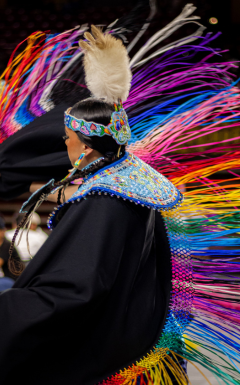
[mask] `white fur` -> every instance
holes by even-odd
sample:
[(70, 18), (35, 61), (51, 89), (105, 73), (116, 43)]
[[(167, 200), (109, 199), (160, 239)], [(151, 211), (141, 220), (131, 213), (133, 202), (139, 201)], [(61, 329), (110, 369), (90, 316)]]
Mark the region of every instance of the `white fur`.
[(116, 39), (109, 34), (105, 35), (95, 27), (91, 29), (96, 41), (89, 33), (84, 36), (90, 41), (88, 43), (81, 41), (80, 45), (84, 50), (85, 55), (84, 62), (86, 81), (87, 87), (96, 98), (103, 98), (110, 103), (116, 102), (117, 103), (120, 98), (124, 102), (127, 98), (130, 90), (132, 74), (129, 68), (129, 59), (127, 51), (121, 41)]

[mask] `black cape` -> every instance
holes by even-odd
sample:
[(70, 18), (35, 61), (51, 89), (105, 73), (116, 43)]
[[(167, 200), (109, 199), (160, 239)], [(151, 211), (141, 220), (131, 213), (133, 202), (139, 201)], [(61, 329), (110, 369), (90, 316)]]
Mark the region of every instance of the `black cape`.
[(25, 385), (93, 385), (124, 368), (134, 363), (149, 352), (160, 336), (167, 314), (171, 288), (171, 275), (170, 250), (163, 220), (160, 213), (115, 197), (93, 195), (82, 201), (71, 204), (47, 240), (12, 288), (0, 294), (0, 363), (1, 385), (7, 385), (22, 381)]
[(62, 103), (50, 111), (38, 118), (5, 140), (0, 146), (0, 199), (8, 200), (16, 198), (20, 195), (28, 191), (32, 182), (37, 181), (45, 182), (53, 178), (58, 181), (68, 174), (68, 169), (72, 167), (67, 154), (65, 142), (62, 137), (65, 133), (64, 128), (64, 112), (69, 106), (69, 104)]

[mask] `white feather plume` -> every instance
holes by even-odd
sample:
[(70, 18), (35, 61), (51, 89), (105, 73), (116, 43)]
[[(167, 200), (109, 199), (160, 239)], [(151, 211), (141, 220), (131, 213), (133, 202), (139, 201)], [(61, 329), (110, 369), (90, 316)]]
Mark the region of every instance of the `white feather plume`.
[(79, 44), (84, 52), (84, 67), (87, 87), (95, 97), (100, 99), (103, 98), (110, 103), (117, 103), (119, 99), (123, 101), (127, 99), (130, 90), (132, 74), (129, 65), (129, 59), (126, 48), (124, 46), (121, 41), (108, 34), (103, 34), (97, 27), (92, 26), (91, 30), (92, 34), (87, 31), (84, 35), (88, 41), (79, 40)]

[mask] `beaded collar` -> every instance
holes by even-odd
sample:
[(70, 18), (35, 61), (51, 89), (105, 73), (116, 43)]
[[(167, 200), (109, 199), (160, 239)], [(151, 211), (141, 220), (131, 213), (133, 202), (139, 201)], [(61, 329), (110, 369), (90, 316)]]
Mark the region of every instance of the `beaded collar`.
[(126, 199), (146, 207), (161, 211), (171, 209), (178, 205), (183, 199), (181, 192), (166, 178), (144, 162), (135, 156), (127, 153), (124, 157), (110, 165), (100, 170), (86, 179), (84, 183), (79, 188), (68, 201), (56, 208), (50, 216), (48, 222), (48, 227), (51, 228), (55, 225), (54, 220), (56, 213), (66, 204), (78, 202), (82, 199), (86, 199), (87, 195), (96, 194), (109, 194), (118, 198)]

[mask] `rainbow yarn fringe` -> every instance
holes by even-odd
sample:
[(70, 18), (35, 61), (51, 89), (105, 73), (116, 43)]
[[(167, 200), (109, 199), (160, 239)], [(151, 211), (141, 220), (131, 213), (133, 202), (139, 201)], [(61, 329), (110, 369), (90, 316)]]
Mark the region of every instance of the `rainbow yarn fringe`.
[[(133, 76), (131, 92), (124, 106), (128, 114), (132, 135), (128, 150), (165, 175), (177, 186), (185, 190), (185, 200), (181, 207), (163, 214), (172, 254), (172, 290), (169, 314), (161, 337), (158, 343), (148, 355), (131, 367), (104, 381), (102, 385), (119, 384), (173, 384), (170, 371), (179, 385), (191, 383), (178, 363), (177, 358), (183, 357), (194, 365), (199, 364), (208, 369), (224, 384), (240, 384), (240, 345), (239, 341), (240, 329), (240, 216), (239, 212), (240, 186), (239, 166), (240, 162), (240, 149), (238, 129), (240, 122), (240, 93), (231, 70), (236, 64), (213, 61), (221, 55), (221, 50), (210, 48), (209, 43), (218, 36), (202, 35), (204, 29), (197, 21), (197, 17), (191, 15), (195, 8), (188, 4), (179, 16), (162, 30), (157, 32), (135, 55), (131, 61)], [(1, 127), (0, 142), (36, 118), (54, 107), (60, 89), (58, 81), (63, 80), (86, 91), (85, 81), (76, 81), (70, 70), (72, 65), (77, 62), (79, 67), (79, 74), (83, 72), (81, 62), (82, 53), (76, 42), (84, 31), (80, 28), (54, 36), (47, 36), (39, 31), (31, 35), (23, 52), (15, 57), (15, 53), (11, 56), (8, 67), (3, 75), (4, 79), (0, 95)], [(197, 30), (194, 34), (159, 48), (164, 39), (186, 23), (197, 23)], [(208, 356), (209, 351), (215, 354), (216, 360), (211, 360)], [(216, 134), (223, 137), (220, 142)]]
[[(71, 65), (77, 60), (81, 60), (82, 52), (79, 52), (78, 41), (80, 37), (87, 28), (78, 28), (55, 35), (47, 35), (42, 32), (36, 32), (32, 34), (20, 44), (16, 48), (11, 56), (6, 69), (0, 78), (2, 81), (0, 93), (0, 112), (1, 120), (0, 143), (20, 129), (28, 124), (35, 119), (53, 108), (54, 104), (49, 99), (49, 95), (56, 84)], [(25, 45), (27, 40), (27, 47), (20, 53), (15, 55), (21, 45)]]

